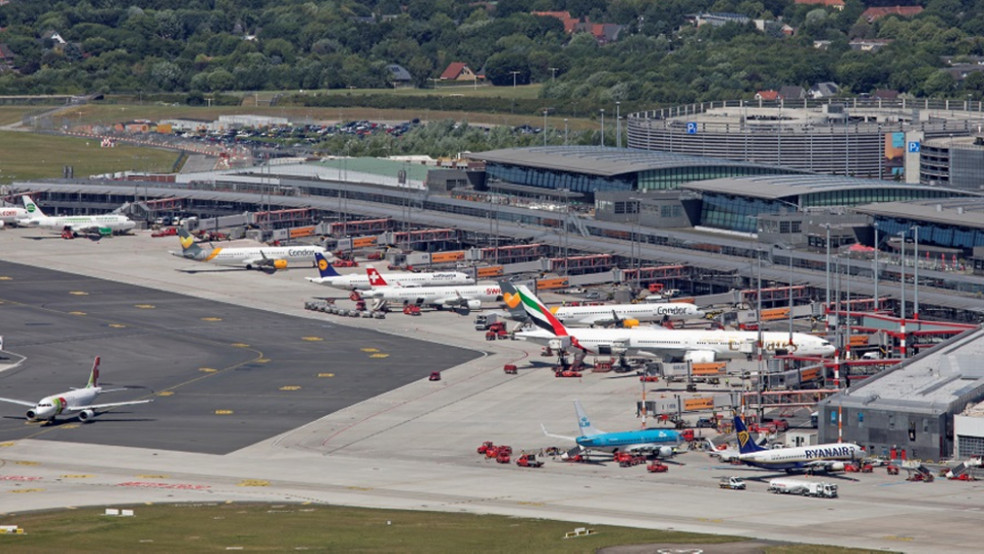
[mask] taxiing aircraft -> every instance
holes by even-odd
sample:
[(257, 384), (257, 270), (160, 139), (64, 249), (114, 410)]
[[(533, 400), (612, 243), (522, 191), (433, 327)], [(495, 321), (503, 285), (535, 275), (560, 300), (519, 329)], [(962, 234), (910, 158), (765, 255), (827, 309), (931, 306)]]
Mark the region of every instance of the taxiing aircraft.
[(341, 275), (334, 268), (322, 255), (316, 255), (319, 278), (307, 277), (307, 281), (344, 290), (366, 290), (371, 288), (370, 279), (374, 274), (379, 282), (404, 287), (437, 286), (446, 285), (472, 284), (475, 280), (466, 274), (459, 272), (434, 272), (424, 273), (402, 272), (381, 274), (370, 266), (366, 275), (358, 274)]
[[(608, 326), (635, 327), (641, 322), (662, 321), (668, 319), (679, 319), (702, 318), (706, 314), (692, 303), (640, 303), (636, 304), (623, 304), (571, 306), (564, 306), (548, 308), (563, 325), (576, 326)], [(516, 290), (510, 282), (499, 282), (504, 294), (503, 298), (514, 319), (523, 320), (527, 318)]]
[(248, 269), (257, 269), (271, 272), (281, 269), (286, 269), (290, 263), (304, 262), (314, 263), (316, 254), (325, 254), (325, 248), (311, 245), (266, 247), (237, 247), (231, 248), (215, 247), (208, 250), (202, 248), (194, 241), (194, 237), (184, 228), (179, 227), (179, 238), (182, 248), (182, 252), (172, 252), (173, 255), (200, 262), (210, 262), (219, 265), (244, 267)]
[(10, 206), (0, 206), (0, 228), (2, 228), (6, 225), (11, 223), (23, 225), (25, 224), (29, 214), (25, 208)]
[[(672, 330), (655, 327), (611, 329), (568, 329), (523, 285), (516, 287), (522, 304), (531, 320), (539, 329), (517, 332), (515, 337), (537, 342), (556, 349), (561, 349), (572, 346), (588, 352), (606, 355), (646, 352), (673, 358), (680, 358), (698, 363), (751, 356), (758, 339), (758, 332), (713, 330)], [(762, 350), (770, 354), (789, 353), (805, 356), (828, 356), (834, 353), (835, 347), (827, 340), (804, 333), (793, 333), (791, 342), (789, 333), (777, 332), (762, 332)]]
[(863, 459), (865, 454), (861, 447), (852, 443), (831, 443), (809, 446), (767, 449), (752, 441), (748, 430), (740, 416), (735, 415), (734, 423), (739, 449), (739, 453), (736, 459), (747, 465), (766, 469), (791, 471), (820, 471), (824, 472), (843, 471), (846, 462)]
[(650, 428), (638, 430), (607, 433), (594, 427), (579, 401), (575, 400), (574, 405), (581, 434), (577, 437), (571, 437), (552, 434), (541, 423), (541, 428), (546, 436), (574, 441), (578, 446), (580, 451), (587, 451), (592, 450), (612, 453), (616, 451), (653, 454), (665, 458), (675, 454), (675, 447), (680, 445), (683, 440), (681, 434), (676, 430)]
[(367, 299), (373, 299), (405, 305), (412, 304), (422, 306), (428, 306), (438, 309), (446, 308), (476, 310), (481, 308), (483, 302), (497, 302), (502, 300), (502, 291), (498, 284), (483, 284), (451, 286), (413, 287), (387, 286), (374, 269), (370, 268), (369, 272), (371, 289), (359, 293)]
[(30, 197), (25, 195), (22, 199), (27, 215), (16, 222), (20, 225), (44, 227), (58, 230), (69, 233), (75, 236), (79, 233), (97, 232), (102, 236), (108, 236), (116, 232), (124, 232), (134, 228), (137, 224), (124, 215), (113, 213), (97, 215), (63, 216), (46, 216)]
[(29, 407), (25, 417), (30, 421), (54, 422), (57, 416), (77, 412), (78, 419), (83, 423), (88, 421), (106, 409), (117, 407), (151, 402), (151, 399), (112, 403), (94, 404), (94, 400), (102, 393), (128, 390), (124, 388), (104, 390), (98, 383), (100, 358), (96, 356), (87, 384), (84, 388), (76, 389), (45, 397), (36, 403), (14, 399), (0, 398), (0, 401), (7, 402)]

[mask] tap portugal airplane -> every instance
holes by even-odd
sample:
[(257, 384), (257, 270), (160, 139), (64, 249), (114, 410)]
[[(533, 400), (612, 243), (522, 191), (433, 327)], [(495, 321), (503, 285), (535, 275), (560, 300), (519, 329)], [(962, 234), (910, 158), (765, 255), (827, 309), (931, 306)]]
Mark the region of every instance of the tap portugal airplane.
[(207, 250), (202, 248), (194, 241), (194, 237), (182, 226), (179, 230), (179, 238), (182, 248), (182, 252), (172, 252), (173, 255), (200, 262), (210, 262), (219, 265), (244, 267), (248, 270), (255, 269), (271, 272), (281, 269), (286, 269), (289, 264), (301, 262), (314, 263), (316, 254), (325, 255), (325, 249), (321, 247), (310, 245), (278, 247), (243, 247), (229, 248), (217, 247)]
[(98, 383), (100, 358), (96, 357), (87, 383), (84, 388), (76, 389), (45, 397), (35, 403), (16, 399), (0, 398), (1, 401), (29, 407), (26, 413), (27, 420), (32, 422), (41, 421), (47, 423), (54, 422), (57, 416), (77, 412), (78, 419), (83, 423), (87, 422), (100, 413), (110, 408), (151, 402), (151, 399), (122, 402), (95, 404), (95, 400), (101, 393), (125, 390), (125, 388), (104, 390)]
[(366, 290), (371, 288), (371, 277), (376, 277), (378, 281), (384, 284), (391, 283), (396, 286), (409, 287), (415, 287), (472, 284), (475, 280), (466, 274), (459, 272), (436, 272), (424, 273), (402, 272), (381, 274), (370, 266), (366, 275), (358, 274), (340, 275), (324, 257), (316, 254), (319, 277), (308, 277), (307, 280), (314, 283), (344, 290)]
[(18, 225), (44, 227), (71, 233), (73, 237), (80, 233), (98, 232), (102, 236), (108, 236), (115, 232), (124, 232), (134, 228), (137, 224), (122, 214), (109, 214), (84, 216), (46, 216), (29, 196), (23, 195), (22, 199), (28, 216), (17, 219)]
[[(658, 328), (600, 329), (568, 329), (524, 286), (518, 286), (517, 290), (522, 304), (530, 319), (538, 328), (533, 330), (516, 333), (516, 337), (546, 345), (556, 349), (571, 346), (593, 353), (604, 355), (622, 354), (634, 352), (647, 352), (668, 357), (679, 358), (697, 363), (746, 357), (751, 354), (758, 339), (758, 333), (749, 331), (699, 330), (674, 330)], [(793, 333), (791, 343), (789, 334), (780, 332), (763, 332), (763, 351), (774, 355), (778, 353), (794, 353), (805, 356), (831, 356), (836, 348), (827, 340), (807, 334)]]
[(568, 440), (575, 442), (580, 452), (591, 450), (601, 451), (611, 453), (616, 451), (638, 453), (654, 454), (663, 458), (668, 458), (676, 453), (675, 447), (679, 446), (683, 439), (678, 431), (666, 429), (654, 429), (650, 428), (632, 431), (615, 432), (607, 433), (593, 426), (585, 411), (579, 401), (575, 400), (574, 405), (581, 434), (577, 437), (571, 437), (552, 434), (541, 423), (541, 428), (546, 436)]

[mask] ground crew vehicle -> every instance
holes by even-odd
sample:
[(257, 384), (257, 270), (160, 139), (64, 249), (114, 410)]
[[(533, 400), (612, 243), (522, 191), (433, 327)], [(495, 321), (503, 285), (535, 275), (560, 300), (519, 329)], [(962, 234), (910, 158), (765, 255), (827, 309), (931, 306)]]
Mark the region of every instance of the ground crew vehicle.
[(719, 487), (722, 488), (736, 490), (746, 490), (746, 485), (743, 479), (734, 475), (729, 477), (725, 477), (720, 479), (719, 483)]
[(769, 480), (769, 491), (778, 494), (796, 494), (807, 496), (834, 498), (838, 496), (837, 485), (828, 482), (814, 481), (801, 479), (779, 478)]
[(668, 466), (658, 461), (654, 461), (647, 465), (647, 471), (651, 473), (659, 473), (668, 471)]
[(523, 454), (518, 458), (516, 462), (518, 466), (523, 467), (538, 468), (543, 466), (543, 462), (536, 459), (536, 456), (532, 454)]

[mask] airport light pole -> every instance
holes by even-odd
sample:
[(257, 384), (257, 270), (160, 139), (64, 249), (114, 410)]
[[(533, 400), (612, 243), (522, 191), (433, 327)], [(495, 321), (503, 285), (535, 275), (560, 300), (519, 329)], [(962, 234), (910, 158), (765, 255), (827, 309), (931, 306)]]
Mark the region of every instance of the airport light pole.
[(601, 135), (600, 144), (603, 148), (605, 145), (605, 134), (604, 115), (605, 111), (603, 107), (600, 111)]
[[(829, 311), (831, 298), (830, 296), (831, 278), (830, 276), (831, 250), (830, 225), (829, 222), (824, 224), (826, 231), (826, 280), (825, 303), (824, 311), (826, 319), (827, 312)], [(828, 329), (829, 327), (829, 321), (828, 323)]]
[(897, 233), (900, 237), (900, 291), (901, 295), (900, 314), (900, 333), (901, 337), (900, 348), (900, 358), (906, 358), (906, 337), (905, 324), (906, 314), (905, 291), (905, 237), (907, 230)]
[(509, 72), (512, 74), (513, 80), (513, 88), (516, 88), (517, 79), (517, 75), (521, 72), (519, 71), (514, 70)]
[(919, 320), (919, 303), (918, 292), (919, 274), (918, 270), (919, 262), (919, 226), (915, 225), (910, 228), (914, 231), (914, 271), (913, 276), (914, 280), (913, 287), (913, 320)]
[(564, 118), (564, 145), (567, 146), (568, 144), (568, 118)]
[(879, 231), (879, 225), (877, 221), (873, 223), (874, 233), (874, 272), (873, 270), (874, 278), (874, 295), (873, 310), (877, 313), (879, 306), (878, 286), (880, 274), (878, 262), (879, 240), (878, 229)]
[(616, 147), (621, 149), (621, 133), (620, 110), (620, 101), (616, 101)]
[(543, 127), (542, 129), (544, 146), (547, 146), (547, 117), (549, 108), (543, 108)]

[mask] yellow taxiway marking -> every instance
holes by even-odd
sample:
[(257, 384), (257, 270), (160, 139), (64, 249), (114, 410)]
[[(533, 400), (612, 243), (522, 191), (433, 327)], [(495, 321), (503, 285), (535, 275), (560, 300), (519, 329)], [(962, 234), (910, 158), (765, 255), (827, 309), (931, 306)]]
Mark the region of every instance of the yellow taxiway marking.
[(914, 539), (913, 537), (899, 536), (890, 535), (882, 537), (887, 540), (893, 540), (907, 542), (913, 541)]
[(10, 442), (6, 442), (0, 443), (0, 447), (10, 447), (15, 445), (17, 443), (12, 441)]
[(158, 396), (164, 397), (173, 395), (175, 393), (172, 391), (161, 391), (155, 394)]
[(270, 485), (269, 481), (256, 479), (244, 479), (236, 486), (247, 487), (265, 487)]
[(135, 307), (139, 309), (153, 309), (157, 306), (155, 306), (151, 304), (138, 304), (133, 307)]
[(116, 323), (112, 323), (108, 325), (108, 326), (112, 328), (124, 328), (128, 327), (124, 324)]
[(202, 317), (201, 320), (204, 321), (211, 322), (215, 322), (222, 321), (222, 317), (216, 317), (212, 316), (210, 317)]
[(203, 367), (199, 368), (200, 373), (201, 372), (208, 373), (213, 373), (218, 371), (217, 369), (213, 368), (206, 367)]
[(301, 340), (312, 342), (317, 342), (324, 341), (324, 338), (315, 336), (306, 336), (301, 338), (303, 339)]
[(4, 275), (5, 276), (0, 276), (0, 281), (8, 281), (12, 280), (12, 277)]
[(68, 424), (64, 424), (58, 427), (61, 429), (75, 429), (80, 427), (80, 424), (76, 423), (72, 423)]
[(292, 385), (286, 385), (288, 386), (283, 386), (279, 388), (279, 390), (284, 391), (294, 391), (299, 390), (302, 388), (300, 386)]
[(375, 353), (370, 355), (370, 358), (388, 358), (390, 354), (382, 353)]
[(380, 351), (376, 348), (361, 348), (360, 350), (364, 352), (370, 353)]
[(333, 373), (320, 373), (316, 376), (323, 378), (328, 377), (326, 378), (334, 377), (335, 374)]
[(233, 410), (225, 410), (219, 409), (221, 410), (215, 410), (215, 415), (230, 415), (234, 413)]
[(26, 489), (15, 489), (8, 492), (15, 493), (27, 493), (40, 492), (44, 492), (45, 489), (41, 488), (30, 488)]
[(71, 295), (80, 296), (85, 296), (89, 294), (88, 292), (82, 291), (69, 291), (70, 296)]
[(18, 465), (32, 466), (36, 466), (40, 465), (40, 462), (34, 461), (25, 461), (21, 460), (23, 461), (15, 461), (15, 464)]
[(374, 490), (370, 487), (350, 486), (349, 487), (345, 487), (350, 490), (365, 491), (369, 491)]
[(95, 477), (93, 475), (89, 474), (65, 474), (60, 476), (62, 477), (60, 478), (69, 479), (82, 479)]
[(166, 479), (170, 477), (165, 474), (141, 474), (136, 476), (139, 478), (146, 479)]
[(251, 345), (244, 343), (233, 343), (229, 346), (244, 348), (250, 347), (249, 346)]
[(254, 359), (254, 363), (266, 363), (270, 362), (270, 359), (268, 358), (259, 358), (255, 360)]
[(69, 315), (83, 316), (87, 315), (86, 312), (78, 311), (72, 311), (67, 313), (71, 314)]

